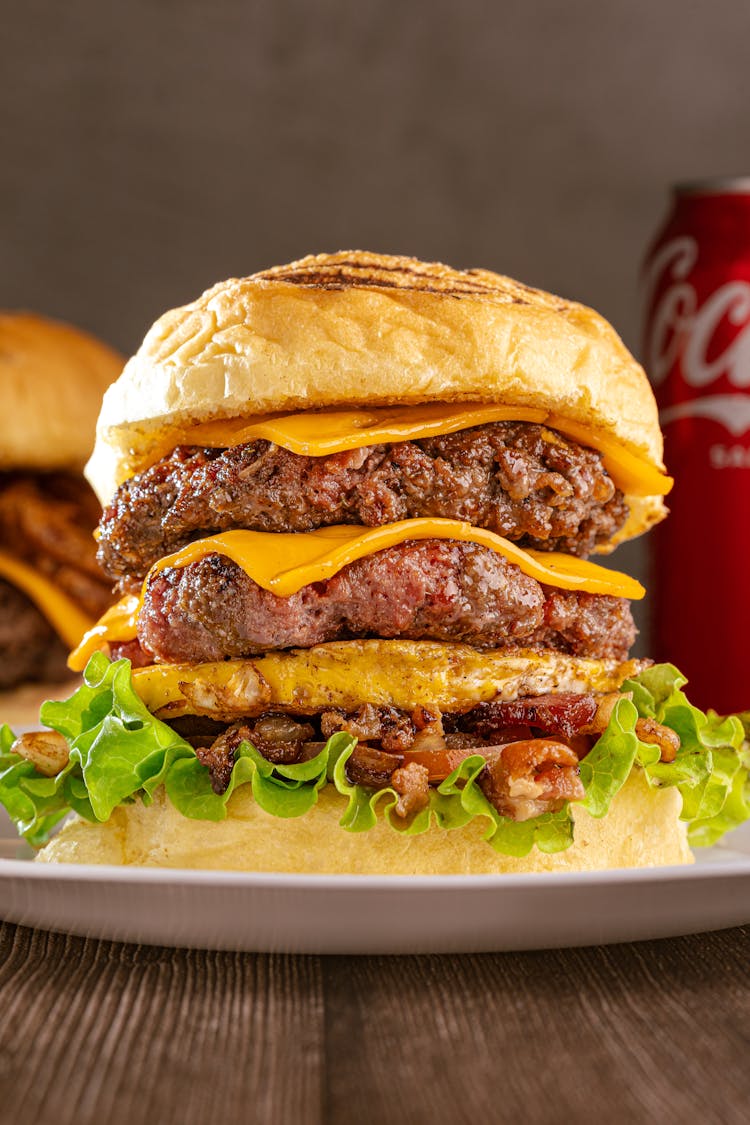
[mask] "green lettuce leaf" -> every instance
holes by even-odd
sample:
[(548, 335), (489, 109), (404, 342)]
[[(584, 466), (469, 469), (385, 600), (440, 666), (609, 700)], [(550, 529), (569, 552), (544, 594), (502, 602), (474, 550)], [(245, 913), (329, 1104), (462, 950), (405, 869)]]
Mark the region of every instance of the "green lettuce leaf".
[[(744, 732), (746, 743), (750, 738), (750, 711), (745, 711), (735, 715), (742, 725)], [(714, 713), (710, 712), (707, 714), (711, 715)]]
[(178, 760), (168, 772), (165, 783), (168, 798), (184, 816), (197, 819), (220, 820), (227, 816), (227, 801), (238, 786), (250, 783), (255, 801), (269, 814), (284, 818), (303, 816), (316, 803), (319, 791), (327, 782), (329, 769), (338, 756), (353, 749), (357, 740), (341, 732), (332, 736), (318, 754), (307, 761), (290, 765), (274, 765), (264, 758), (256, 748), (246, 741), (241, 742), (235, 756), (235, 762), (226, 791), (219, 795), (211, 787), (208, 772), (195, 757)]
[(255, 799), (268, 813), (284, 817), (304, 815), (315, 803), (319, 789), (326, 783), (329, 759), (356, 742), (346, 734), (335, 735), (315, 758), (299, 764), (273, 766), (247, 741), (240, 745), (226, 793), (218, 794), (212, 789), (208, 770), (200, 763), (192, 747), (168, 726), (152, 716), (133, 689), (129, 661), (108, 662), (102, 654), (94, 654), (86, 668), (81, 687), (65, 702), (44, 702), (40, 713), (44, 725), (63, 734), (71, 747), (68, 765), (53, 779), (38, 774), (32, 764), (12, 751), (13, 733), (5, 726), (0, 734), (0, 800), (26, 840), (36, 846), (43, 844), (56, 824), (72, 810), (91, 821), (107, 821), (115, 807), (138, 796), (148, 804), (156, 788), (163, 783), (169, 799), (182, 814), (193, 819), (221, 820), (227, 816), (226, 804), (236, 787), (250, 783)]
[(11, 752), (15, 736), (7, 725), (0, 728), (0, 800), (19, 831), (32, 845), (39, 846), (45, 842), (54, 828), (74, 807), (65, 796), (65, 777), (49, 779), (39, 775), (30, 762)]
[(639, 716), (651, 718), (675, 731), (680, 736), (680, 748), (673, 762), (662, 762), (657, 748), (639, 741), (636, 758), (652, 785), (675, 786), (680, 792), (683, 803), (681, 818), (688, 822), (688, 838), (692, 846), (709, 845), (750, 817), (750, 784), (748, 780), (749, 759), (743, 725), (738, 716), (721, 717), (710, 712), (706, 714), (691, 704), (682, 690), (687, 680), (671, 663), (653, 666), (622, 685), (622, 691), (630, 691)]
[(43, 703), (40, 716), (44, 725), (63, 734), (70, 746), (69, 763), (52, 779), (37, 773), (30, 763), (12, 751), (12, 734), (5, 735), (0, 743), (0, 799), (22, 835), (36, 847), (46, 841), (52, 828), (72, 810), (91, 821), (106, 821), (115, 807), (138, 794), (148, 803), (156, 787), (163, 782), (171, 765), (180, 758), (195, 757), (192, 747), (149, 713), (133, 689), (128, 660), (111, 663), (99, 652), (90, 659), (80, 687), (68, 701)]
[(633, 767), (638, 749), (638, 740), (634, 730), (639, 715), (636, 706), (624, 697), (616, 703), (607, 728), (580, 765), (580, 775), (586, 794), (583, 805), (592, 817), (601, 818), (608, 812), (611, 802), (627, 779)]
[[(44, 703), (41, 713), (42, 723), (65, 736), (71, 748), (69, 762), (55, 778), (45, 777), (12, 749), (14, 736), (7, 726), (0, 729), (0, 799), (23, 836), (36, 847), (44, 843), (57, 824), (72, 810), (92, 821), (106, 821), (117, 806), (138, 798), (149, 804), (157, 787), (163, 785), (169, 800), (185, 817), (217, 821), (227, 817), (227, 803), (236, 788), (249, 784), (254, 798), (267, 813), (281, 818), (303, 816), (313, 807), (323, 786), (331, 783), (347, 801), (340, 825), (350, 832), (368, 831), (381, 817), (396, 831), (415, 836), (433, 826), (447, 830), (461, 827), (477, 817), (482, 819), (484, 839), (499, 852), (524, 857), (534, 846), (545, 852), (560, 852), (572, 844), (574, 827), (570, 806), (519, 823), (500, 815), (486, 798), (478, 781), (486, 762), (481, 753), (471, 754), (438, 786), (431, 789), (428, 807), (406, 820), (395, 814), (399, 795), (391, 788), (375, 791), (349, 783), (345, 766), (357, 742), (344, 732), (334, 735), (313, 759), (292, 765), (273, 765), (249, 741), (240, 744), (226, 793), (214, 793), (209, 776), (190, 745), (148, 711), (134, 690), (128, 660), (111, 663), (101, 654), (94, 654), (86, 669), (81, 687), (66, 701)], [(737, 717), (723, 718), (694, 709), (682, 691), (686, 679), (670, 665), (658, 665), (623, 685), (633, 699), (622, 698), (613, 710), (609, 725), (580, 766), (585, 808), (593, 817), (603, 817), (633, 769), (643, 769), (652, 785), (676, 785), (683, 796), (683, 818), (688, 821), (692, 844), (709, 844), (750, 816), (749, 758), (742, 724)], [(673, 763), (661, 763), (659, 749), (637, 739), (636, 724), (639, 717), (650, 717), (678, 731), (682, 745)]]

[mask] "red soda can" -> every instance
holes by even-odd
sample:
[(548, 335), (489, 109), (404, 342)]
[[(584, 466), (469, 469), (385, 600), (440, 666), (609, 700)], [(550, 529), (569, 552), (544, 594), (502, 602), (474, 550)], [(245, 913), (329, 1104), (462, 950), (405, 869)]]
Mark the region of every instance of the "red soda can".
[(667, 501), (671, 514), (653, 533), (651, 598), (653, 629), (652, 652), (656, 659), (675, 662), (689, 678), (691, 698), (700, 706), (726, 713), (750, 708), (750, 178), (705, 181), (674, 188), (672, 210), (646, 255), (642, 276), (644, 303), (643, 361), (655, 390), (665, 442), (665, 462), (676, 483)]

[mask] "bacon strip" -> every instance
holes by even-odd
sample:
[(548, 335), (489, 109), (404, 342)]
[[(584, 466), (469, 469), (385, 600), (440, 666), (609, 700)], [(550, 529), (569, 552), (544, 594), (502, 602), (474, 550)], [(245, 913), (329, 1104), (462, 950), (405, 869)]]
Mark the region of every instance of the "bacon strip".
[(482, 737), (489, 738), (505, 728), (516, 726), (527, 726), (543, 731), (547, 734), (570, 738), (592, 723), (597, 713), (597, 699), (593, 694), (552, 693), (508, 701), (493, 701), (480, 704), (465, 716), (465, 728), (473, 731)]

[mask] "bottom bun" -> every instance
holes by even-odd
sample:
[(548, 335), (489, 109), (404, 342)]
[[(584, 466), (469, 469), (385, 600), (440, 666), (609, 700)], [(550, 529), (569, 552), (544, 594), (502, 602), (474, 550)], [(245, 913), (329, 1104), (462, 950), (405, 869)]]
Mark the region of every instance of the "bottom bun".
[(575, 843), (566, 851), (548, 855), (535, 848), (527, 857), (517, 858), (497, 853), (481, 836), (487, 825), (482, 817), (457, 830), (432, 829), (418, 836), (402, 836), (381, 821), (366, 833), (349, 833), (337, 825), (346, 803), (332, 786), (325, 787), (313, 809), (298, 819), (281, 819), (265, 813), (253, 799), (249, 785), (237, 790), (229, 802), (227, 819), (218, 823), (184, 818), (159, 791), (151, 807), (138, 802), (117, 808), (107, 824), (91, 824), (75, 817), (38, 855), (38, 861), (52, 863), (107, 864), (291, 873), (433, 875), (575, 871), (692, 863), (685, 824), (678, 819), (682, 801), (676, 789), (653, 790), (639, 771), (627, 781), (604, 818), (596, 820), (580, 808), (575, 809)]

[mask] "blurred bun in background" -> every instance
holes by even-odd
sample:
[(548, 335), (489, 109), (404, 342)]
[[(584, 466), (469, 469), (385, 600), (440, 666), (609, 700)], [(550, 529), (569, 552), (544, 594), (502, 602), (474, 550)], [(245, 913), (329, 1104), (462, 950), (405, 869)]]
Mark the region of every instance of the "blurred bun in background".
[(0, 311), (0, 405), (4, 424), (0, 436), (0, 470), (77, 470), (82, 468), (90, 451), (103, 393), (119, 374), (125, 361), (120, 354), (92, 335), (71, 325), (27, 311)]

